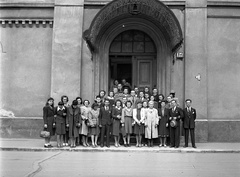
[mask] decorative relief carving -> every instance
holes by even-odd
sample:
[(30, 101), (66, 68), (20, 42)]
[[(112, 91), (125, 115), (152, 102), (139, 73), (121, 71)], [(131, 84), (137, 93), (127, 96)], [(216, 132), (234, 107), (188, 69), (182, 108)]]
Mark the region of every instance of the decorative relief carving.
[(163, 30), (171, 41), (170, 42), (172, 46), (172, 50), (176, 50), (181, 44), (183, 39), (182, 34), (181, 28), (175, 16), (171, 10), (166, 6), (162, 3), (157, 0), (115, 0), (106, 5), (96, 16), (93, 21), (89, 29), (85, 33), (85, 38), (93, 47), (96, 41), (95, 41), (101, 30), (104, 26), (108, 24), (112, 20), (122, 16), (124, 18), (141, 15), (141, 17), (145, 17), (149, 19)]
[(21, 27), (25, 28), (26, 27), (30, 27), (30, 28), (34, 27), (34, 26), (38, 28), (41, 27), (45, 28), (48, 27), (52, 28), (53, 26), (53, 19), (0, 19), (0, 24), (3, 28), (10, 27), (10, 28), (14, 27), (18, 28)]

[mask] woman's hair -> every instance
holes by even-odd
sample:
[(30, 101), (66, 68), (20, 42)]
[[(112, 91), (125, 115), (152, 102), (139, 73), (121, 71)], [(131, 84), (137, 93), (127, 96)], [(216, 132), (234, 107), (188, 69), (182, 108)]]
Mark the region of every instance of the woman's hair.
[(49, 103), (48, 103), (51, 99), (53, 101), (53, 105), (52, 105), (54, 108), (54, 100), (51, 96), (49, 99), (48, 97), (46, 104), (44, 105), (49, 106)]
[(120, 102), (121, 107), (122, 105), (122, 101), (119, 99), (118, 98), (115, 102), (115, 106), (117, 102)]
[(100, 97), (100, 93), (103, 92), (104, 92), (104, 97), (106, 95), (106, 91), (105, 90), (101, 90), (99, 91), (99, 95)]
[(83, 103), (83, 105), (86, 105), (84, 103), (87, 101), (89, 105), (90, 103), (90, 101), (89, 100), (84, 100)]
[(76, 100), (81, 99), (81, 103), (80, 104), (84, 103), (82, 102), (82, 98), (80, 97), (76, 97), (75, 101)]
[(69, 99), (68, 96), (64, 95), (62, 97), (61, 95), (61, 100), (63, 103), (63, 99), (66, 98), (68, 103)]
[(132, 107), (132, 103), (129, 99), (128, 102), (127, 100), (125, 104), (127, 107), (127, 103), (130, 103)]
[(163, 94), (159, 94), (158, 97), (161, 96), (162, 96), (164, 101), (165, 98)]
[(94, 108), (95, 107), (99, 107), (97, 103), (93, 103), (91, 107), (93, 110)]

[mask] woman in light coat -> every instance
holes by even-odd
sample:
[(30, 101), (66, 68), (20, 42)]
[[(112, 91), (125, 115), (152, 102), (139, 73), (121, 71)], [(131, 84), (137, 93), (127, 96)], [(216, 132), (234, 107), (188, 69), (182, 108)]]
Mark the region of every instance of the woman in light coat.
[(158, 110), (154, 108), (154, 102), (152, 101), (149, 102), (149, 107), (147, 111), (146, 111), (145, 128), (145, 138), (148, 139), (148, 146), (151, 147), (153, 146), (153, 140), (154, 138), (158, 138), (158, 125), (159, 119), (158, 114)]

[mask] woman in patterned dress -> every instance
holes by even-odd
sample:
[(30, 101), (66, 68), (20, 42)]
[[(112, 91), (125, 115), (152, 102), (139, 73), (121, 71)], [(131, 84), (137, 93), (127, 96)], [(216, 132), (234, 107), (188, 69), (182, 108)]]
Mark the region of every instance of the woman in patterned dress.
[(92, 146), (93, 148), (98, 146), (97, 143), (98, 137), (100, 132), (99, 127), (99, 112), (100, 108), (99, 108), (97, 103), (93, 103), (92, 107), (90, 108), (92, 108), (89, 113), (89, 135), (91, 136)]

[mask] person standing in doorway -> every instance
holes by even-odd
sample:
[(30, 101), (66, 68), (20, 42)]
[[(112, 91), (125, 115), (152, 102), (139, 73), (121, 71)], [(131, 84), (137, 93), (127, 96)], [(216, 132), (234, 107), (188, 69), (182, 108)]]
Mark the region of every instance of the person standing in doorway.
[(188, 99), (184, 102), (186, 103), (186, 107), (183, 111), (183, 124), (185, 136), (185, 143), (184, 147), (188, 147), (189, 132), (190, 130), (190, 133), (192, 145), (193, 148), (196, 148), (195, 141), (195, 132), (194, 134), (195, 128), (196, 113), (196, 109), (195, 109), (191, 107), (192, 101), (191, 99)]
[(113, 128), (112, 135), (114, 136), (115, 146), (116, 147), (120, 147), (119, 141), (120, 139), (120, 131), (121, 121), (120, 123), (122, 114), (122, 108), (121, 104), (122, 104), (120, 100), (116, 100), (115, 104), (117, 105), (113, 108), (112, 112), (113, 124)]

